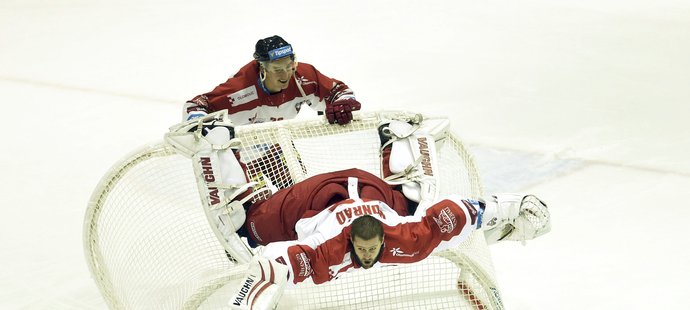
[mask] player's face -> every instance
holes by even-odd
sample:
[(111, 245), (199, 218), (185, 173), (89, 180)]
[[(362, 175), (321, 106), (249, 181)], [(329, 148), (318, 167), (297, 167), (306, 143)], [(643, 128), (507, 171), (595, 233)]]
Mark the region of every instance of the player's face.
[(264, 82), (269, 91), (273, 92), (277, 92), (287, 88), (296, 68), (296, 62), (290, 57), (286, 57), (274, 61), (268, 62), (265, 66), (265, 76), (266, 78)]
[(376, 262), (377, 257), (383, 244), (383, 240), (378, 237), (373, 238), (368, 240), (362, 239), (355, 236), (351, 241), (356, 255), (359, 259), (361, 263), (363, 268), (367, 269), (373, 266)]

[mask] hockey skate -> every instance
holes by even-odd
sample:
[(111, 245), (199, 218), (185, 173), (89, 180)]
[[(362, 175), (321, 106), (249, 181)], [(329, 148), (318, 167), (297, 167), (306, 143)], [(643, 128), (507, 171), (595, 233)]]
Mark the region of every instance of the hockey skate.
[(488, 244), (492, 244), (504, 240), (520, 241), (524, 243), (526, 240), (530, 240), (542, 235), (550, 231), (550, 215), (546, 204), (533, 195), (505, 194), (492, 195), (492, 201), (487, 202), (485, 211), (480, 221)]

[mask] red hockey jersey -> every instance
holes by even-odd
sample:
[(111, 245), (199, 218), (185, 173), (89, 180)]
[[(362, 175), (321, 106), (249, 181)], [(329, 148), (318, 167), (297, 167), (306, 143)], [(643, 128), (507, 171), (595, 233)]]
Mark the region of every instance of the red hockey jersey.
[[(294, 118), (298, 113), (303, 103), (309, 105), (312, 109), (324, 112), (327, 99), (333, 86), (342, 82), (328, 77), (322, 74), (312, 65), (305, 63), (299, 63), (293, 78), (291, 78), (288, 87), (280, 92), (271, 95), (264, 87), (259, 78), (259, 64), (255, 61), (251, 61), (240, 69), (235, 75), (209, 92), (195, 97), (184, 105), (183, 120), (187, 120), (195, 114), (205, 114), (227, 109), (231, 121), (236, 125), (241, 125), (281, 120)], [(304, 93), (303, 95), (296, 83), (299, 83)], [(334, 101), (339, 98), (330, 98)]]
[(247, 218), (245, 224), (246, 236), (258, 244), (265, 245), (272, 242), (292, 240), (297, 240), (301, 237), (297, 223), (302, 219), (315, 216), (333, 204), (344, 200), (350, 197), (348, 193), (348, 179), (353, 177), (358, 180), (357, 196), (366, 199), (384, 202), (400, 215), (408, 215), (408, 204), (403, 194), (395, 190), (383, 180), (368, 172), (357, 169), (349, 169), (316, 175), (277, 192), (266, 201), (259, 201), (252, 206), (247, 213)]
[(266, 246), (262, 251), (263, 256), (284, 263), (290, 267), (292, 283), (297, 283), (310, 279), (317, 284), (326, 282), (349, 270), (361, 268), (354, 256), (354, 252), (349, 237), (350, 225), (355, 218), (367, 214), (374, 216), (384, 224), (384, 242), (378, 262), (373, 267), (379, 267), (387, 265), (419, 262), (434, 251), (455, 247), (469, 236), (475, 228), (479, 202), (462, 198), (458, 196), (449, 196), (427, 208), (423, 216), (400, 216), (382, 201), (370, 201), (359, 199), (349, 199), (332, 206), (316, 215), (299, 221), (296, 228), (300, 235), (300, 240), (273, 243)]

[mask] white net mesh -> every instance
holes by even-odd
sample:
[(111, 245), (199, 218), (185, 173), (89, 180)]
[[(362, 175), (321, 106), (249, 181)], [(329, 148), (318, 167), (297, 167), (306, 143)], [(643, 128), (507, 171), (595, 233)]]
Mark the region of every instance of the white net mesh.
[[(202, 208), (190, 160), (177, 154), (163, 143), (145, 147), (127, 157), (108, 172), (93, 193), (85, 219), (85, 249), (90, 269), (107, 303), (115, 309), (221, 309), (227, 307), (228, 295), (246, 267), (230, 261), (210, 228)], [(285, 292), (279, 308), (294, 309), (502, 309), (496, 285), (490, 255), (482, 234), (475, 233), (457, 249), (440, 252), (419, 263), (347, 273), (338, 279), (322, 285), (302, 284)], [(243, 140), (242, 159), (247, 165), (249, 174), (257, 180), (269, 180), (276, 187), (283, 188), (316, 174), (356, 167), (380, 176), (379, 140), (377, 128), (382, 119), (411, 120), (419, 115), (403, 113), (373, 113), (359, 115), (356, 121), (346, 126), (329, 126), (321, 120), (300, 121), (296, 120), (238, 127), (235, 134)], [(451, 134), (440, 152), (440, 164), (442, 176), (441, 194), (457, 193), (477, 199), (482, 193), (477, 173), (471, 158), (461, 143)]]

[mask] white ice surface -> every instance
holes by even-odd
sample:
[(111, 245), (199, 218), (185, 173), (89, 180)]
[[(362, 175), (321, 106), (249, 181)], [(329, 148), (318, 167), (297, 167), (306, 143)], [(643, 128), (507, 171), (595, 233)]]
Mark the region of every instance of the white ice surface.
[(554, 231), (526, 245), (500, 244), (492, 247), (499, 282), (507, 309), (689, 309), (688, 287), (690, 242), (684, 233), (690, 216), (690, 72), (690, 2), (669, 0), (383, 1), (322, 1), (118, 0), (3, 0), (0, 4), (0, 94), (5, 135), (0, 161), (0, 309), (101, 309), (105, 307), (87, 269), (82, 248), (82, 222), (87, 201), (98, 180), (116, 160), (142, 144), (159, 139), (169, 126), (180, 120), (182, 102), (221, 83), (249, 60), (256, 39), (279, 33), (295, 46), (299, 60), (315, 64), (322, 72), (347, 82), (356, 92), (366, 110), (403, 109), (450, 116), (454, 130), (473, 148), (488, 191), (530, 191), (551, 204)]

